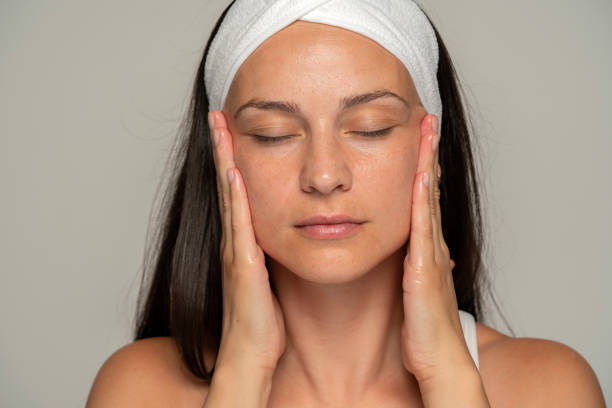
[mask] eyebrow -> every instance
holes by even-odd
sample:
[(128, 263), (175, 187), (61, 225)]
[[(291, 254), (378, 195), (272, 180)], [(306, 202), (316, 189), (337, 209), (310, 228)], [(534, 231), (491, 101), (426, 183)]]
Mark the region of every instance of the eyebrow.
[[(267, 110), (271, 111), (275, 110), (295, 114), (301, 114), (301, 110), (298, 104), (294, 102), (285, 101), (265, 100), (253, 98), (239, 107), (234, 115), (235, 120), (243, 110), (250, 107), (262, 110)], [(403, 98), (395, 93), (385, 89), (380, 89), (361, 94), (345, 97), (340, 101), (339, 106), (340, 110), (345, 110), (355, 105), (364, 104), (383, 97), (392, 97), (402, 102), (406, 107), (410, 107), (410, 104)]]

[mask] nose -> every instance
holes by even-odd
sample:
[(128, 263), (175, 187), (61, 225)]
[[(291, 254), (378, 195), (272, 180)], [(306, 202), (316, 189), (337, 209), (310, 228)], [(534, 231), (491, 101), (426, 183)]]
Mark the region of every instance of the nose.
[(339, 142), (333, 135), (327, 134), (313, 134), (307, 145), (301, 172), (300, 175), (300, 183), (303, 191), (310, 193), (317, 191), (322, 194), (327, 195), (338, 189), (345, 192), (351, 188), (352, 180), (352, 176), (346, 159)]

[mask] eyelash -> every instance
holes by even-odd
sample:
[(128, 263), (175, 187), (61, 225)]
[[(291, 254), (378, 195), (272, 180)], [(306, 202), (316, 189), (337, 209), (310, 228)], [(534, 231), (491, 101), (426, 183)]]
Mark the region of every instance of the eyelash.
[[(374, 138), (382, 136), (387, 134), (391, 131), (392, 127), (387, 128), (369, 132), (355, 131), (349, 133), (355, 133), (365, 137)], [(269, 137), (253, 134), (255, 139), (263, 143), (277, 143), (290, 137), (295, 135), (290, 135), (275, 137)]]

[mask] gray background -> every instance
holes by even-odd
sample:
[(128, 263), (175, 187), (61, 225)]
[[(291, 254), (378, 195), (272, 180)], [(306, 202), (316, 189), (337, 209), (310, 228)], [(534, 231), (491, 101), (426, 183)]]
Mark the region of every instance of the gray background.
[[(187, 103), (193, 77), (207, 36), (228, 1), (161, 1), (3, 0), (0, 5), (0, 181), (3, 191), (0, 210), (0, 405), (4, 407), (82, 407), (98, 368), (113, 351), (130, 341), (130, 331), (149, 215), (168, 152)], [(582, 354), (596, 371), (608, 401), (612, 401), (612, 320), (612, 302), (606, 294), (611, 288), (611, 193), (610, 173), (611, 133), (606, 119), (612, 109), (612, 63), (609, 46), (612, 3), (608, 0), (571, 1), (427, 0), (422, 2), (444, 37), (473, 106), (474, 120), (483, 149), (481, 155), (489, 231), (488, 262), (501, 308), (519, 337), (548, 338), (567, 344)], [(508, 333), (495, 313), (484, 322)]]

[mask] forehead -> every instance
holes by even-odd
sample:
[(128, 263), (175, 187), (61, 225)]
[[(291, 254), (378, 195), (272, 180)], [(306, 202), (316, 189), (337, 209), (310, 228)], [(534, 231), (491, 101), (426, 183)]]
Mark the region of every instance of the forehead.
[(411, 101), (419, 100), (410, 75), (401, 61), (374, 40), (355, 32), (331, 25), (300, 21), (296, 21), (268, 38), (244, 61), (234, 78), (227, 97), (226, 106), (231, 107), (254, 97), (276, 99), (300, 99), (304, 101), (310, 98), (313, 103), (318, 103), (322, 100), (328, 100), (335, 104), (348, 94), (359, 94), (365, 90), (378, 89), (388, 89)]

